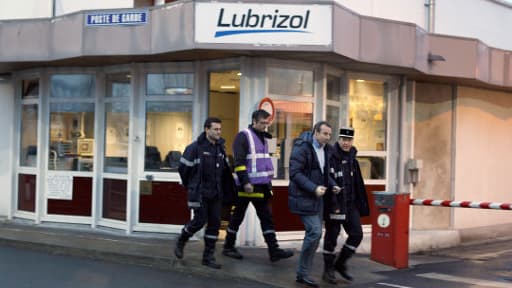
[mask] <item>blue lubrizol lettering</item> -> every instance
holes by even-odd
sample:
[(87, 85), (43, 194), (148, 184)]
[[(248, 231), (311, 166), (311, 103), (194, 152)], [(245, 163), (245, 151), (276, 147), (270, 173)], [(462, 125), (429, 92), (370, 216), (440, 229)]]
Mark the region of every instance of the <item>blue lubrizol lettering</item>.
[(306, 10), (305, 15), (298, 15), (280, 14), (278, 9), (274, 10), (274, 14), (257, 14), (253, 13), (252, 9), (248, 9), (246, 13), (240, 14), (235, 13), (230, 16), (224, 16), (225, 10), (221, 7), (219, 14), (217, 24), (217, 28), (246, 28), (244, 29), (235, 29), (216, 31), (215, 37), (220, 37), (237, 34), (264, 33), (283, 33), (287, 32), (298, 33), (309, 33), (307, 30), (310, 10)]

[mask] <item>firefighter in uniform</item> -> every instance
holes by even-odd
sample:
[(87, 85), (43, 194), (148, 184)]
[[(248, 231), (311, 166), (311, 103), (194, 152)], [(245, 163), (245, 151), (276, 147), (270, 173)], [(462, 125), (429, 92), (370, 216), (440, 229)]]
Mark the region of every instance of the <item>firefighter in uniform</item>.
[[(324, 199), (326, 203), (326, 208), (324, 214), (325, 225), (324, 248), (324, 267), (323, 280), (334, 285), (336, 281), (334, 270), (338, 271), (343, 278), (349, 281), (353, 281), (353, 276), (347, 272), (346, 262), (355, 252), (362, 240), (363, 234), (360, 217), (369, 215), (369, 209), (367, 196), (359, 164), (356, 158), (357, 151), (353, 144), (354, 132), (354, 128), (341, 128), (339, 131), (339, 138), (338, 142), (334, 144), (330, 158), (331, 172), (337, 184), (342, 188), (341, 192), (334, 195), (326, 195)], [(337, 260), (335, 249), (342, 225), (348, 236), (339, 254)]]
[(217, 118), (211, 117), (204, 122), (204, 132), (191, 144), (187, 146), (180, 160), (180, 165), (178, 169), (183, 185), (187, 188), (188, 196), (188, 207), (194, 211), (193, 219), (184, 226), (178, 239), (174, 251), (176, 258), (183, 259), (184, 247), (189, 238), (207, 224), (204, 236), (204, 240), (205, 246), (202, 261), (203, 265), (216, 269), (220, 269), (221, 265), (216, 262), (214, 254), (220, 226), (222, 201), (224, 187), (223, 183), (227, 178), (232, 176), (226, 156), (224, 144), (224, 139), (220, 137), (221, 133), (221, 120)]
[(255, 208), (258, 217), (260, 221), (263, 236), (267, 245), (270, 259), (273, 262), (293, 256), (293, 251), (289, 250), (284, 250), (279, 247), (274, 228), (271, 211), (268, 202), (272, 195), (272, 187), (271, 180), (274, 174), (272, 161), (268, 152), (268, 146), (266, 138), (271, 138), (270, 134), (266, 132), (270, 118), (270, 114), (264, 110), (256, 110), (252, 115), (252, 123), (248, 128), (241, 131), (237, 134), (233, 143), (233, 150), (235, 161), (234, 170), (236, 174), (235, 180), (238, 188), (238, 196), (231, 215), (224, 244), (223, 255), (237, 259), (243, 259), (243, 255), (235, 248), (236, 235), (245, 215), (248, 206), (251, 202)]

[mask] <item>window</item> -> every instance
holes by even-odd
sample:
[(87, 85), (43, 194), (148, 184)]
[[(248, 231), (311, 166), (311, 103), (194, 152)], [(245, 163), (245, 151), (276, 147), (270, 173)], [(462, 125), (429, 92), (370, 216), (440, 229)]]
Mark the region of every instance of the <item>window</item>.
[(269, 93), (278, 95), (299, 96), (313, 96), (313, 71), (307, 70), (303, 70), (280, 68), (272, 67), (268, 69)]
[(385, 179), (386, 155), (386, 149), (387, 109), (386, 105), (387, 97), (387, 87), (386, 82), (360, 79), (349, 79), (349, 125), (355, 129), (354, 145), (359, 150), (358, 157), (363, 175), (364, 179)]
[(48, 170), (79, 171), (92, 171), (93, 167), (94, 137), (94, 90), (95, 82), (92, 75), (84, 74), (74, 74), (70, 75), (52, 75), (50, 83), (50, 134), (49, 157)]
[(176, 172), (178, 167), (181, 156), (185, 148), (192, 140), (192, 104), (193, 74), (187, 73), (182, 73), (178, 74), (147, 74), (146, 123), (145, 168), (146, 171), (159, 171)]
[(302, 132), (311, 130), (313, 119), (313, 71), (296, 69), (269, 67), (267, 71), (267, 77), (269, 85), (269, 97), (273, 100), (275, 108), (275, 116), (272, 125), (268, 128), (276, 143), (276, 150), (273, 154), (274, 164), (277, 168), (275, 172), (278, 179), (288, 179), (289, 160), (293, 144), (293, 140), (299, 136)]
[(131, 93), (131, 79), (130, 74), (126, 73), (107, 74), (106, 81), (105, 118), (105, 148), (104, 171), (110, 173), (127, 173), (128, 161), (129, 131), (129, 119), (130, 115), (129, 110), (129, 100)]
[(20, 166), (36, 167), (37, 161), (37, 138), (38, 116), (38, 104), (22, 104), (21, 128)]

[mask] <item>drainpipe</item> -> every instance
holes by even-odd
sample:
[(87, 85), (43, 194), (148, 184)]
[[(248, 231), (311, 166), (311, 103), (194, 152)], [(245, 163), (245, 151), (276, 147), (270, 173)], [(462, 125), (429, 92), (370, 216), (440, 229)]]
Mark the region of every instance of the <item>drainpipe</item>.
[(434, 33), (435, 31), (435, 0), (425, 0), (425, 4), (424, 5), (426, 8), (426, 27), (428, 32), (430, 33)]

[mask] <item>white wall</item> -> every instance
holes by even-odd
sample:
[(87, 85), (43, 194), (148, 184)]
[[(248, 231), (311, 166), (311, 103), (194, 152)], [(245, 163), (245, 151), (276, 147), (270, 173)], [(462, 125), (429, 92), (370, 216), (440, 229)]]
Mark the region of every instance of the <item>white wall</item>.
[(83, 10), (105, 9), (120, 8), (133, 8), (133, 0), (107, 0), (109, 1), (101, 0), (56, 0), (56, 16), (61, 15)]
[(489, 46), (508, 50), (512, 50), (512, 37), (510, 37), (510, 27), (512, 27), (512, 7), (509, 5), (504, 5), (488, 0), (437, 0), (435, 33), (442, 34), (464, 36), (479, 39)]
[[(454, 200), (501, 202), (511, 203), (512, 181), (511, 173), (512, 154), (510, 150), (512, 146), (512, 93), (506, 93), (466, 87), (458, 87), (456, 120), (455, 185)], [(467, 228), (508, 223), (512, 223), (510, 211), (456, 208), (454, 212), (453, 224), (455, 229)]]
[(8, 216), (9, 206), (11, 202), (12, 182), (13, 175), (12, 174), (12, 152), (14, 117), (13, 111), (14, 103), (14, 90), (10, 81), (6, 81), (0, 80), (0, 123), (2, 123), (2, 127), (0, 141), (0, 166), (0, 181), (1, 185), (0, 194), (0, 217)]
[(25, 0), (7, 1), (3, 0), (5, 1), (0, 1), (0, 20), (5, 19), (12, 19), (35, 18), (44, 18), (50, 16), (52, 11), (51, 2), (53, 1), (47, 0)]
[(53, 4), (55, 1), (56, 8), (55, 12), (57, 16), (83, 10), (105, 9), (122, 8), (130, 8), (134, 7), (134, 0), (50, 0), (24, 0), (8, 1), (4, 0), (0, 2), (0, 20), (7, 19), (45, 18), (51, 17), (53, 12)]
[(369, 16), (383, 18), (405, 22), (413, 23), (425, 29), (426, 29), (426, 15), (425, 17), (426, 9), (424, 5), (424, 0), (388, 0), (384, 1), (380, 0), (334, 0), (343, 6), (348, 8), (359, 14)]

